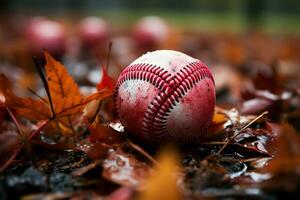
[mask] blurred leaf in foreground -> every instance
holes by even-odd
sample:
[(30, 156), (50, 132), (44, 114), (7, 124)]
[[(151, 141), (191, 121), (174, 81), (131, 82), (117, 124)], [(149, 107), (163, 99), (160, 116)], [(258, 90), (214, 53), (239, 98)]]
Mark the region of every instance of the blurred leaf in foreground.
[(286, 123), (281, 126), (279, 137), (275, 143), (277, 149), (275, 153), (275, 156), (266, 167), (265, 170), (272, 175), (271, 179), (265, 182), (263, 186), (272, 190), (281, 190), (291, 192), (299, 191), (300, 185), (300, 137), (298, 133), (288, 124)]
[(154, 200), (152, 199), (161, 200), (167, 199), (178, 200), (183, 199), (182, 195), (178, 187), (178, 178), (179, 162), (179, 157), (176, 151), (172, 149), (165, 149), (160, 155), (158, 159), (159, 165), (156, 170), (152, 173), (148, 179), (145, 184), (145, 188), (139, 195), (138, 199), (141, 200)]

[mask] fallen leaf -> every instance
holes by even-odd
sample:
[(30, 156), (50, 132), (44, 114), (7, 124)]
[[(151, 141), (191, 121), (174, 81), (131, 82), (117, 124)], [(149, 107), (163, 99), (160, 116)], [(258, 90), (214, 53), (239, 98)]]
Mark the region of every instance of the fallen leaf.
[(88, 141), (82, 141), (78, 148), (80, 150), (84, 152), (88, 155), (88, 157), (94, 160), (97, 160), (103, 158), (106, 154), (110, 146), (107, 145), (103, 143), (91, 143)]
[(47, 76), (47, 80), (54, 109), (56, 115), (62, 115), (60, 116), (71, 115), (77, 113), (83, 109), (86, 104), (92, 101), (101, 97), (101, 99), (111, 95), (111, 92), (103, 90), (97, 93), (95, 93), (87, 97), (83, 97), (80, 93), (79, 87), (78, 86), (73, 79), (68, 73), (64, 66), (53, 58), (48, 51), (45, 51), (46, 64), (45, 68)]
[(56, 109), (54, 109), (57, 117), (67, 116), (69, 115), (80, 114), (88, 103), (94, 100), (96, 100), (100, 101), (107, 97), (111, 96), (112, 94), (113, 93), (107, 90), (103, 90), (96, 93), (90, 95), (86, 97), (78, 96), (74, 96), (66, 97), (61, 100), (60, 104), (56, 104), (58, 105), (53, 107)]
[(44, 53), (46, 61), (45, 69), (47, 77), (47, 80), (52, 100), (54, 104), (58, 104), (61, 102), (62, 98), (69, 96), (81, 96), (79, 89), (77, 85), (73, 79), (68, 73), (64, 66), (59, 62), (54, 59), (46, 49)]
[(176, 152), (172, 149), (165, 149), (158, 158), (159, 166), (150, 175), (148, 179), (145, 183), (145, 187), (143, 191), (142, 190), (137, 199), (140, 200), (166, 199), (178, 200), (183, 199), (182, 195), (179, 189), (177, 184), (179, 179), (177, 175), (178, 175), (179, 163), (179, 158)]
[(0, 133), (0, 144), (1, 142), (0, 149), (0, 169), (3, 165), (14, 152), (20, 145), (21, 143), (20, 135), (15, 131), (5, 131)]
[(214, 115), (210, 127), (209, 125), (208, 133), (205, 139), (208, 141), (215, 139), (219, 136), (224, 136), (224, 133), (225, 135), (227, 129), (233, 127), (237, 127), (241, 125), (242, 124), (246, 124), (248, 123), (255, 118), (255, 116), (245, 115), (240, 115), (240, 114), (237, 109), (233, 108), (229, 110), (224, 109), (220, 107), (216, 106), (215, 109)]
[(245, 115), (249, 115), (251, 114), (253, 115), (258, 114), (270, 109), (270, 107), (274, 105), (274, 102), (270, 100), (261, 98), (254, 98), (243, 102), (241, 106), (241, 113)]
[(121, 185), (124, 186), (136, 188), (136, 187), (140, 187), (150, 170), (148, 166), (143, 162), (138, 161), (134, 156), (128, 153), (124, 153), (120, 148), (115, 149), (109, 149), (107, 156), (107, 157), (103, 162), (103, 169), (102, 176), (107, 179), (113, 182)]
[(111, 90), (112, 91), (114, 89), (115, 85), (115, 80), (109, 76), (105, 68), (106, 67), (101, 67), (102, 78), (97, 86), (97, 88), (99, 91), (105, 89)]
[(117, 144), (121, 142), (122, 140), (120, 133), (115, 130), (107, 124), (100, 124), (96, 121), (91, 125), (89, 126), (89, 130), (91, 134), (90, 133), (89, 139), (92, 143), (99, 142), (101, 142), (110, 145)]
[(229, 120), (227, 116), (223, 113), (222, 113), (215, 111), (214, 114), (212, 121), (209, 127), (207, 137), (206, 135), (206, 140), (211, 140), (222, 134), (225, 131), (224, 124), (226, 122)]
[(300, 136), (289, 124), (285, 123), (280, 127), (280, 132), (275, 144), (277, 148), (275, 152), (275, 156), (262, 171), (271, 174), (272, 178), (264, 182), (263, 185), (264, 187), (277, 190), (282, 190), (290, 192), (298, 190), (300, 183)]
[(40, 100), (37, 100), (29, 98), (24, 98), (18, 97), (13, 93), (10, 81), (7, 78), (4, 74), (0, 74), (0, 89), (1, 101), (2, 103), (0, 105), (10, 107), (16, 110), (18, 114), (29, 119), (34, 121), (39, 120), (46, 119), (51, 117), (51, 113), (48, 104)]
[(215, 112), (213, 117), (212, 124), (220, 124), (225, 122), (229, 119), (228, 118), (225, 114), (222, 113), (219, 113)]
[[(56, 117), (68, 117), (72, 115), (80, 114), (88, 103), (94, 100), (101, 100), (109, 96), (113, 93), (111, 91), (103, 90), (85, 97), (80, 94), (79, 89), (77, 85), (73, 79), (67, 72), (63, 65), (52, 58), (52, 57), (48, 51), (45, 51), (47, 80), (48, 82), (50, 93)], [(12, 108), (16, 110), (18, 114), (28, 119), (33, 121), (37, 121), (46, 119), (50, 119), (52, 116), (50, 109), (49, 103), (44, 101), (40, 99), (24, 98), (18, 97), (12, 92), (11, 84), (4, 74), (1, 74), (0, 77), (1, 106), (4, 102), (5, 105)], [(63, 124), (68, 124), (68, 127), (72, 127), (71, 121), (70, 119), (60, 120)]]

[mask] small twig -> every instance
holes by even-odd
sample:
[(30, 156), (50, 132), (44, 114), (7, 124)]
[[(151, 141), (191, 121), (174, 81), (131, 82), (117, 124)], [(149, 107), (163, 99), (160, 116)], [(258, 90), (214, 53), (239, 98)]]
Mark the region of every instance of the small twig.
[(227, 142), (223, 141), (225, 142), (221, 141), (211, 141), (213, 142), (209, 142), (201, 143), (201, 145), (223, 145)]
[(154, 164), (156, 167), (159, 166), (159, 163), (149, 154), (140, 147), (137, 145), (128, 140), (127, 139), (128, 144), (135, 150), (141, 154)]
[(42, 69), (43, 69), (42, 65), (41, 65), (36, 57), (33, 57), (33, 58), (35, 65), (36, 68), (41, 79), (45, 90), (49, 101), (51, 111), (52, 115), (52, 118), (55, 118), (56, 114), (55, 116), (54, 106), (53, 108), (52, 98), (51, 98), (49, 86), (45, 76), (45, 74), (44, 74)]
[(20, 148), (16, 149), (16, 150), (10, 157), (0, 168), (0, 173), (2, 173), (12, 162), (16, 157), (20, 151), (22, 149)]
[(73, 177), (77, 177), (81, 176), (90, 170), (93, 169), (98, 166), (101, 165), (101, 160), (95, 160), (95, 161), (85, 166), (74, 170), (71, 174)]
[(109, 43), (108, 52), (106, 60), (106, 70), (108, 74), (108, 71), (109, 67), (110, 61), (109, 63), (110, 59), (112, 47), (112, 43), (113, 44), (111, 40)]
[(30, 140), (38, 134), (39, 134), (40, 131), (53, 120), (55, 119), (48, 119), (50, 120), (43, 121), (43, 122), (37, 130), (36, 130), (32, 133), (31, 133), (27, 139), (29, 141)]
[(33, 95), (37, 97), (41, 100), (47, 104), (48, 104), (47, 100), (42, 97), (34, 91), (32, 89), (28, 88), (26, 89)]
[(23, 132), (19, 123), (17, 119), (8, 107), (5, 107), (13, 121), (16, 126), (17, 129), (20, 136), (23, 136)]
[(250, 126), (259, 119), (263, 117), (264, 115), (268, 114), (268, 111), (265, 111), (250, 122), (247, 124), (234, 135), (226, 141), (226, 142), (222, 147), (217, 153), (217, 155), (221, 154), (222, 152), (227, 146), (230, 142), (240, 134), (247, 128)]

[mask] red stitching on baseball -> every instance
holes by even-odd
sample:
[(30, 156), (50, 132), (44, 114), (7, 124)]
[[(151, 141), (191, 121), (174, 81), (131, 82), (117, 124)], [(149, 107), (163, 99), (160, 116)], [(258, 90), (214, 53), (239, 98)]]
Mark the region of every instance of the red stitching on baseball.
[[(158, 137), (162, 137), (167, 136), (171, 139), (175, 140), (175, 137), (168, 133), (166, 124), (167, 118), (170, 112), (173, 108), (188, 91), (197, 83), (205, 78), (212, 80), (214, 84), (214, 79), (209, 71), (201, 61), (196, 61), (189, 64), (182, 69), (174, 76), (173, 76), (162, 68), (160, 67), (149, 64), (138, 64), (132, 65), (128, 67), (120, 74), (120, 78), (116, 85), (116, 93), (115, 97), (117, 97), (118, 89), (122, 83), (123, 83), (127, 80), (132, 80), (137, 79), (146, 81), (152, 84), (156, 87), (161, 91), (150, 103), (145, 113), (143, 120), (143, 133), (150, 138), (149, 134), (154, 134)], [(191, 136), (187, 139), (193, 139), (198, 136)]]
[(116, 90), (117, 92), (117, 90), (121, 84), (127, 80), (132, 80), (137, 79), (146, 81), (152, 84), (156, 87), (160, 89), (162, 91), (167, 90), (169, 86), (168, 82), (164, 80), (168, 77), (172, 75), (168, 73), (168, 72), (159, 67), (149, 64), (136, 64), (128, 67), (120, 74), (120, 78), (116, 85), (117, 85)]
[[(186, 66), (181, 70), (174, 76), (168, 81), (173, 89), (170, 93), (159, 93), (150, 104), (147, 109), (145, 115), (143, 122), (143, 130), (146, 136), (150, 138), (149, 134), (154, 134), (158, 137), (163, 137), (167, 136), (171, 139), (175, 140), (175, 137), (168, 133), (166, 124), (167, 118), (170, 112), (173, 108), (188, 91), (197, 83), (205, 78), (208, 78), (214, 82), (213, 78), (211, 74), (202, 62), (196, 61)], [(189, 140), (193, 139), (198, 136), (191, 136), (191, 138), (186, 138)], [(202, 130), (204, 131), (207, 126)]]

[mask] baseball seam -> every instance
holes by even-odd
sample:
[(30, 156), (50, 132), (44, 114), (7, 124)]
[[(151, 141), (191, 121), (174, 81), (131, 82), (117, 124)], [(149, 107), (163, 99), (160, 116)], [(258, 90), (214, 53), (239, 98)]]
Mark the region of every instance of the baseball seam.
[[(127, 80), (141, 80), (146, 81), (153, 85), (161, 91), (150, 103), (145, 113), (142, 123), (144, 133), (146, 137), (151, 138), (150, 134), (154, 135), (159, 138), (168, 137), (173, 140), (176, 140), (176, 138), (167, 132), (167, 119), (170, 113), (173, 108), (188, 92), (192, 87), (203, 79), (207, 78), (214, 82), (212, 75), (201, 61), (196, 61), (191, 63), (190, 63), (178, 72), (173, 76), (162, 68), (154, 65), (148, 64), (138, 64), (132, 65), (127, 68), (121, 73), (119, 81), (117, 83), (116, 90), (116, 94), (121, 84)], [(189, 136), (186, 140), (191, 140), (196, 137)]]

